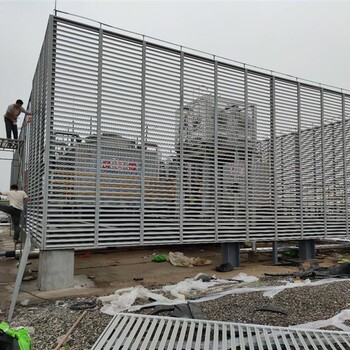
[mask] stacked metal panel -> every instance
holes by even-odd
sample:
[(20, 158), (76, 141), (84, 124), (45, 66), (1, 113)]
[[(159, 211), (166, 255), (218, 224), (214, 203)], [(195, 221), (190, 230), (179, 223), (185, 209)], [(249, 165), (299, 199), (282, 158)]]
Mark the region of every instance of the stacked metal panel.
[[(213, 242), (232, 242), (319, 238), (348, 235), (348, 217), (347, 198), (350, 149), (348, 143), (350, 96), (339, 92), (253, 70), (178, 48), (174, 48), (134, 35), (125, 35), (101, 25), (97, 27), (51, 16), (42, 53), (34, 79), (31, 110), (40, 118), (34, 118), (30, 136), (29, 165), (29, 193), (32, 198), (28, 213), (28, 228), (39, 245), (46, 249)], [(38, 216), (44, 218), (42, 226)]]

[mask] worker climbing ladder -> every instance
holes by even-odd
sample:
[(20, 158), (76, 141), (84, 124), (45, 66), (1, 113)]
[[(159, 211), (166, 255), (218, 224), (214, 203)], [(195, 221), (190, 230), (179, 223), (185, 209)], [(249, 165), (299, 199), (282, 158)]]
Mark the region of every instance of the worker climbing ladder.
[[(10, 151), (14, 154), (12, 158), (0, 158), (0, 160), (12, 160), (11, 173), (11, 177), (10, 182), (12, 184), (17, 184), (21, 187), (23, 187), (23, 170), (24, 148), (24, 139), (17, 140), (19, 139), (14, 139), (0, 138), (0, 151)], [(24, 227), (23, 217), (22, 219), (21, 226)], [(12, 232), (12, 224), (10, 227), (10, 236)]]
[[(12, 160), (11, 173), (11, 183), (17, 183), (21, 186), (23, 186), (23, 172), (24, 146), (24, 140), (0, 138), (0, 151), (13, 151), (13, 158), (0, 158), (2, 160)], [(20, 246), (21, 253), (19, 255), (20, 262), (18, 268), (14, 290), (8, 316), (8, 322), (11, 322), (21, 283), (22, 281), (31, 247), (31, 239), (28, 233), (25, 240), (24, 247)], [(22, 228), (24, 223), (22, 218)], [(16, 244), (14, 248), (16, 252)]]

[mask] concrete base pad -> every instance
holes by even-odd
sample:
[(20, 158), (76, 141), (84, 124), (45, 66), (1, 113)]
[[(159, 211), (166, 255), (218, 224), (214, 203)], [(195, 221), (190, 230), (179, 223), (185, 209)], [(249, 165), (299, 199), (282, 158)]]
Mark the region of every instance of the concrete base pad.
[(40, 251), (39, 257), (38, 286), (39, 290), (44, 291), (55, 290), (59, 289), (72, 288), (74, 285), (74, 250), (52, 250), (48, 251)]

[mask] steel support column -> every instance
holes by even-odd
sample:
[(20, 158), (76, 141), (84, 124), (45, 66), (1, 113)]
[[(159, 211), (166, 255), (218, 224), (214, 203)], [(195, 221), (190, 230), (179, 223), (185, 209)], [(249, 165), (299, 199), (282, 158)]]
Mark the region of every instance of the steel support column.
[(300, 240), (299, 243), (299, 258), (303, 260), (315, 259), (316, 254), (315, 251), (315, 240), (311, 239), (309, 240)]
[(229, 263), (235, 268), (241, 267), (240, 266), (240, 244), (239, 242), (235, 242), (233, 243), (223, 243), (222, 246), (222, 262), (225, 263)]

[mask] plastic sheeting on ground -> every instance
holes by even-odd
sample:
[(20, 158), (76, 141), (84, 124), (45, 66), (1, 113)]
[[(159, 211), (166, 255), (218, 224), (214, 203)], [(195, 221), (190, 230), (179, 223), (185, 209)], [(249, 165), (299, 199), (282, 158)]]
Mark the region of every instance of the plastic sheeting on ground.
[(345, 331), (350, 332), (350, 327), (343, 323), (350, 320), (350, 309), (345, 309), (340, 312), (340, 313), (336, 315), (331, 318), (324, 320), (320, 320), (297, 325), (295, 326), (291, 326), (291, 328), (313, 329), (320, 329), (331, 326), (337, 327), (339, 329)]
[[(251, 292), (264, 292), (264, 297), (272, 298), (280, 292), (286, 289), (307, 286), (315, 286), (332, 283), (341, 282), (349, 279), (326, 279), (313, 282), (306, 280), (299, 283), (293, 283), (285, 281), (286, 285), (278, 286), (245, 287), (237, 288), (237, 280), (249, 283), (257, 278), (241, 273), (230, 280), (211, 280), (207, 282), (197, 279), (200, 274), (193, 278), (189, 278), (174, 285), (169, 285), (157, 290), (150, 291), (142, 286), (139, 286), (117, 290), (111, 295), (99, 298), (104, 305), (101, 309), (101, 312), (111, 315), (124, 311), (134, 312), (144, 308), (153, 307), (157, 305), (173, 305), (187, 303), (186, 297), (191, 299), (191, 303), (198, 303), (217, 299), (226, 295), (250, 293)], [(341, 329), (344, 329), (340, 321), (334, 318), (333, 325)], [(207, 290), (212, 287), (212, 293), (204, 296), (199, 295)], [(136, 299), (141, 299), (146, 301), (146, 303), (134, 305)], [(171, 299), (162, 294), (166, 292), (175, 298)], [(151, 298), (152, 303), (147, 303)], [(218, 287), (221, 288), (218, 292)], [(316, 323), (315, 328), (318, 328)]]
[[(186, 297), (195, 297), (198, 292), (206, 291), (208, 288), (219, 285), (224, 283), (227, 284), (237, 283), (237, 281), (219, 280), (214, 279), (204, 283), (199, 277), (203, 274), (199, 274), (195, 277), (186, 279), (176, 284), (164, 286), (163, 288), (152, 291), (150, 291), (142, 286), (131, 287), (117, 290), (112, 294), (107, 296), (99, 297), (103, 304), (101, 312), (111, 315), (127, 310), (132, 311), (138, 310), (143, 307), (148, 307), (161, 304), (166, 305), (174, 305), (184, 303), (186, 303)], [(153, 302), (145, 305), (136, 305), (132, 307), (136, 300), (136, 299), (147, 300), (153, 300)], [(172, 295), (175, 299), (170, 299), (162, 294), (165, 293)]]

